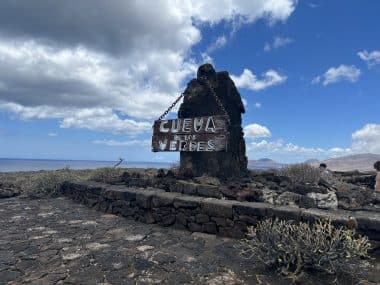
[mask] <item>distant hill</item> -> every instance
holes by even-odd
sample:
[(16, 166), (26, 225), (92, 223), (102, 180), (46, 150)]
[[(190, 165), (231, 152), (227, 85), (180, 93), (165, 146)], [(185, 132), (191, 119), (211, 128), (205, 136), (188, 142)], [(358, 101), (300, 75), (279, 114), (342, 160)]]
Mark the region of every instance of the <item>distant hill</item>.
[(321, 161), (315, 159), (306, 161), (308, 164), (315, 166), (319, 166), (320, 163), (323, 162), (327, 164), (328, 169), (336, 171), (351, 171), (355, 170), (364, 171), (374, 171), (373, 165), (376, 161), (380, 160), (380, 154), (372, 154), (369, 153), (365, 154), (360, 154), (341, 157), (333, 158)]
[(282, 164), (268, 158), (261, 158), (263, 159), (253, 160), (249, 160), (248, 163), (248, 168), (251, 169), (263, 169), (280, 168), (286, 164)]

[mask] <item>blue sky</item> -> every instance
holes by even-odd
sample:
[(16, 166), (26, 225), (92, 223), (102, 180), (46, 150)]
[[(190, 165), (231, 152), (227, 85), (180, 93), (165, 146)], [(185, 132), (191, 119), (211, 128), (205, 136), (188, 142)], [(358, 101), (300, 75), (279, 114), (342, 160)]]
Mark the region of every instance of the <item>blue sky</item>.
[[(179, 159), (179, 153), (151, 153), (150, 148), (151, 124), (180, 93), (195, 74), (197, 67), (204, 62), (212, 62), (217, 71), (228, 70), (246, 103), (246, 113), (242, 117), (249, 160), (268, 157), (281, 162), (297, 162), (312, 158), (324, 159), (330, 157), (360, 153), (380, 153), (380, 121), (378, 116), (380, 104), (380, 50), (379, 19), (380, 4), (376, 1), (295, 1), (288, 0), (268, 1), (191, 1), (176, 3), (168, 1), (116, 1), (110, 2), (82, 0), (62, 2), (52, 6), (48, 1), (42, 1), (17, 3), (3, 0), (0, 4), (0, 157), (29, 158), (116, 160), (119, 156), (131, 161), (175, 161)], [(87, 12), (85, 17), (82, 12), (84, 8)]]

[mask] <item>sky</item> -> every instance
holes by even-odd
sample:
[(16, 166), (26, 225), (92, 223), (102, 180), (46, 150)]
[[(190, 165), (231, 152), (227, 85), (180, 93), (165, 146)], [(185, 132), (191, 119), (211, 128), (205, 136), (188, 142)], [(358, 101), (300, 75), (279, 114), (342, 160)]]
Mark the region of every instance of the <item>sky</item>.
[[(203, 63), (212, 63), (217, 71), (228, 71), (239, 91), (246, 108), (243, 123), (248, 159), (270, 158), (280, 162), (296, 162), (362, 153), (380, 153), (380, 32), (380, 1), (328, 0), (246, 0), (132, 1), (72, 0), (60, 1), (38, 0), (33, 1), (1, 0), (0, 5), (0, 157), (7, 158), (114, 160), (121, 157), (128, 161), (174, 162), (179, 160), (179, 153), (151, 153), (152, 124), (181, 93)], [(176, 108), (167, 118), (176, 118)]]

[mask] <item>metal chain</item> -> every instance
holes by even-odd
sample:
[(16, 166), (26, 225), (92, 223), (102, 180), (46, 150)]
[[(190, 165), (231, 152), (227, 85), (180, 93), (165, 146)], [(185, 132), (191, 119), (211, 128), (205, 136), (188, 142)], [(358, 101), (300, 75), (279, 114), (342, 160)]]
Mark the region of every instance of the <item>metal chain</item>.
[(181, 94), (168, 108), (159, 118), (158, 120), (161, 121), (171, 110), (178, 102), (184, 95), (186, 93), (181, 93)]
[[(230, 124), (230, 117), (228, 113), (222, 103), (220, 99), (217, 95), (214, 88), (207, 79), (207, 77), (203, 76), (202, 75), (199, 79), (203, 80), (207, 85), (210, 90), (212, 95), (216, 101), (218, 105), (224, 114), (227, 118), (228, 123)], [(181, 93), (181, 94), (168, 108), (158, 119), (158, 121), (161, 121), (171, 110), (179, 101), (185, 94), (186, 93)]]
[(219, 107), (227, 118), (229, 125), (230, 123), (230, 117), (223, 104), (220, 99), (217, 95), (214, 88), (207, 79), (207, 77), (203, 76), (201, 76), (200, 79), (204, 81), (208, 86), (211, 91), (212, 96), (214, 97)]

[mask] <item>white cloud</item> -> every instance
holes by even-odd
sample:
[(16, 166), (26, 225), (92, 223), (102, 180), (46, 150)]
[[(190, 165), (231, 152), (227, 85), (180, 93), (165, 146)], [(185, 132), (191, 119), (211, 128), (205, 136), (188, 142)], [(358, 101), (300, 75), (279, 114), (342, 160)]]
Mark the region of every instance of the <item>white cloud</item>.
[(103, 145), (112, 146), (133, 147), (137, 146), (140, 147), (145, 147), (150, 145), (152, 141), (148, 140), (129, 140), (125, 141), (107, 140), (96, 140), (92, 142), (95, 144), (99, 144)]
[(324, 159), (341, 156), (363, 153), (371, 153), (380, 154), (380, 124), (367, 124), (352, 134), (352, 141), (350, 147), (333, 147), (329, 148), (309, 147), (300, 146), (280, 139), (274, 140), (272, 141), (264, 139), (260, 140), (252, 140), (247, 143), (247, 153), (249, 158), (256, 158), (269, 157), (282, 162), (301, 162), (311, 158)]
[(53, 132), (49, 133), (48, 132), (48, 136), (52, 137), (56, 137), (57, 135), (57, 133), (51, 133)]
[(376, 50), (369, 52), (366, 50), (358, 52), (358, 56), (367, 63), (369, 67), (371, 67), (375, 65), (380, 64), (380, 50)]
[(276, 71), (271, 69), (266, 72), (262, 75), (262, 79), (258, 79), (256, 75), (254, 75), (250, 69), (244, 69), (243, 73), (239, 76), (230, 75), (237, 87), (245, 88), (250, 90), (257, 91), (265, 89), (272, 86), (278, 85), (286, 81), (287, 77), (281, 74)]
[(260, 109), (262, 106), (263, 105), (259, 102), (256, 102), (254, 105), (255, 108)]
[[(38, 119), (53, 118), (60, 119), (60, 127), (77, 127), (135, 135), (148, 130), (148, 120), (158, 117), (183, 89), (185, 81), (195, 74), (198, 63), (192, 57), (192, 49), (202, 38), (200, 25), (214, 25), (223, 21), (235, 27), (261, 19), (267, 20), (271, 24), (284, 21), (293, 13), (297, 1), (293, 0), (268, 1), (264, 0), (250, 1), (213, 0), (203, 1), (174, 1), (164, 0), (151, 2), (137, 1), (114, 1), (106, 4), (102, 1), (90, 1), (84, 0), (70, 6), (64, 1), (51, 5), (47, 2), (35, 3), (26, 1), (16, 5), (11, 2), (0, 2), (0, 109), (14, 113), (25, 119)], [(264, 76), (263, 80), (255, 80), (246, 83), (252, 88), (259, 90), (278, 83), (283, 78), (271, 69)], [(90, 7), (95, 11), (102, 11), (100, 18), (99, 13), (90, 13), (84, 18), (82, 12), (84, 7)], [(223, 46), (227, 39), (221, 35), (214, 44), (216, 48)], [(30, 13), (25, 12), (25, 18), (17, 17), (21, 11), (34, 11), (33, 18)], [(206, 53), (204, 59), (212, 60)], [(45, 13), (48, 6), (50, 13)]]
[(288, 37), (284, 37), (276, 36), (274, 39), (272, 44), (267, 42), (265, 43), (264, 47), (264, 51), (268, 52), (272, 50), (272, 49), (276, 49), (287, 45), (293, 42), (294, 41), (293, 39)]
[(352, 148), (355, 152), (359, 153), (376, 153), (380, 154), (380, 124), (367, 124), (352, 134), (353, 144)]
[(224, 46), (227, 42), (227, 38), (223, 35), (224, 36), (219, 36), (207, 49), (207, 53), (210, 53)]
[(317, 84), (321, 82), (323, 77), (323, 84), (324, 86), (342, 81), (346, 81), (355, 82), (360, 78), (361, 73), (360, 69), (359, 69), (353, 65), (349, 66), (345, 65), (341, 65), (337, 67), (332, 67), (327, 70), (323, 75), (315, 77), (312, 81), (312, 84)]
[(244, 98), (242, 98), (242, 101), (245, 108), (247, 108), (248, 104), (247, 100)]
[(60, 128), (81, 128), (95, 130), (106, 131), (116, 133), (125, 133), (134, 136), (151, 130), (152, 125), (150, 122), (142, 121), (137, 121), (130, 119), (122, 119), (110, 108), (100, 108), (102, 107), (94, 108), (63, 108), (47, 106), (27, 107), (12, 103), (4, 103), (0, 105), (0, 110), (11, 112), (17, 114), (22, 120), (44, 119), (51, 118), (60, 119)]
[(271, 137), (271, 134), (268, 128), (264, 126), (257, 124), (250, 124), (244, 127), (244, 137), (247, 138), (251, 139), (264, 138)]

